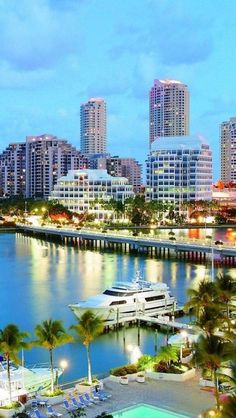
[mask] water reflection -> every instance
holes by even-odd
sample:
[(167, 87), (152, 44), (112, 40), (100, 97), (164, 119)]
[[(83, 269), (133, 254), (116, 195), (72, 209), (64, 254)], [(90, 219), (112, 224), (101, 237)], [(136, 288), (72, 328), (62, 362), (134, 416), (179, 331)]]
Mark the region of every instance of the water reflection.
[[(104, 288), (109, 287), (116, 281), (130, 281), (135, 275), (136, 270), (140, 270), (145, 279), (154, 282), (162, 281), (168, 284), (172, 293), (182, 305), (186, 299), (186, 289), (191, 286), (196, 286), (199, 280), (210, 275), (210, 263), (204, 265), (174, 260), (153, 259), (140, 255), (131, 255), (122, 253), (82, 250), (77, 247), (69, 247), (16, 234), (0, 234), (0, 255), (1, 263), (0, 286), (0, 328), (9, 322), (17, 323), (22, 330), (33, 332), (34, 325), (47, 318), (62, 319), (67, 327), (77, 320), (69, 309), (68, 304), (102, 292)], [(100, 336), (92, 345), (92, 356), (94, 373), (100, 373), (118, 365), (125, 364), (128, 360), (129, 355), (125, 347), (127, 344), (140, 345), (140, 352), (154, 354), (155, 350), (155, 333), (150, 329), (140, 328), (140, 337), (138, 337), (137, 328), (126, 329), (124, 346), (123, 330)], [(82, 376), (86, 373), (85, 348), (80, 344), (75, 344), (62, 347), (56, 351), (56, 359), (68, 358), (70, 366), (66, 373), (67, 379)], [(46, 350), (35, 349), (25, 354), (28, 362), (48, 361)], [(160, 332), (157, 339), (159, 346), (162, 342), (164, 337)], [(229, 273), (236, 278), (236, 269), (231, 268)]]

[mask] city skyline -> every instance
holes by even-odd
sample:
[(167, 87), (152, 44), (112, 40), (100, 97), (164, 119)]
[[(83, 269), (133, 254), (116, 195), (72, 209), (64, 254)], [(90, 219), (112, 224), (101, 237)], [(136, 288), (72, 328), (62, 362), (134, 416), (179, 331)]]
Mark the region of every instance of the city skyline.
[(235, 116), (235, 100), (234, 65), (231, 54), (235, 32), (234, 25), (235, 2), (229, 0), (222, 8), (222, 2), (216, 1), (213, 9), (211, 2), (200, 1), (196, 9), (194, 2), (180, 1), (175, 2), (148, 0), (139, 3), (129, 0), (120, 8), (113, 2), (100, 0), (98, 14), (95, 0), (87, 2), (70, 0), (66, 2), (49, 0), (30, 1), (23, 0), (20, 7), (16, 1), (1, 3), (1, 63), (0, 70), (2, 87), (1, 150), (13, 142), (21, 142), (28, 135), (39, 135), (46, 132), (65, 138), (80, 149), (79, 118), (80, 105), (90, 97), (99, 96), (106, 100), (108, 112), (108, 133), (107, 137), (108, 151), (112, 154), (134, 157), (143, 163), (147, 155), (149, 134), (148, 123), (149, 116), (148, 93), (154, 79), (177, 79), (188, 85), (191, 99), (190, 116), (190, 133), (203, 135), (213, 149), (214, 179), (220, 178), (219, 164), (220, 152), (219, 127), (222, 122)]

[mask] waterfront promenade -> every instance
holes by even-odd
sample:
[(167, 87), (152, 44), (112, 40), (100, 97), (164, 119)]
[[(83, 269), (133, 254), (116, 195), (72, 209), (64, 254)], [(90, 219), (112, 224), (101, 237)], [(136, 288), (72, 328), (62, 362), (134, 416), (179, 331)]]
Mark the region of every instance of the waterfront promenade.
[(200, 261), (206, 259), (207, 254), (217, 256), (222, 260), (234, 264), (236, 263), (236, 247), (235, 243), (229, 242), (225, 242), (218, 244), (209, 240), (178, 238), (176, 240), (163, 238), (157, 238), (151, 235), (146, 235), (136, 236), (130, 235), (121, 231), (112, 231), (104, 232), (97, 230), (82, 229), (78, 230), (70, 228), (60, 228), (49, 226), (34, 226), (18, 225), (18, 230), (24, 233), (36, 236), (43, 236), (47, 238), (56, 238), (65, 243), (69, 243), (80, 246), (98, 248), (107, 248), (122, 249), (126, 251), (132, 250), (158, 256), (167, 256), (175, 254), (178, 258), (199, 260)]

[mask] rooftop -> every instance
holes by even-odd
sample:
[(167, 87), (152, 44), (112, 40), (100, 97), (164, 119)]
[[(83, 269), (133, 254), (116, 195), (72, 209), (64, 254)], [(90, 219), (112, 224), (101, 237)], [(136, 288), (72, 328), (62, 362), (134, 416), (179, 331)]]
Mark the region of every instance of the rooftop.
[(202, 145), (208, 145), (208, 144), (205, 138), (201, 136), (178, 136), (173, 137), (160, 137), (153, 142), (151, 147), (151, 151), (162, 150), (180, 150), (184, 149), (189, 150), (200, 150), (202, 147)]
[(60, 181), (67, 180), (74, 180), (76, 176), (80, 176), (87, 175), (89, 179), (94, 181), (99, 180), (110, 180), (114, 182), (117, 181), (123, 181), (127, 183), (128, 185), (128, 179), (124, 177), (114, 177), (107, 173), (107, 170), (103, 169), (82, 169), (78, 170), (69, 170), (68, 175), (64, 176), (59, 179)]

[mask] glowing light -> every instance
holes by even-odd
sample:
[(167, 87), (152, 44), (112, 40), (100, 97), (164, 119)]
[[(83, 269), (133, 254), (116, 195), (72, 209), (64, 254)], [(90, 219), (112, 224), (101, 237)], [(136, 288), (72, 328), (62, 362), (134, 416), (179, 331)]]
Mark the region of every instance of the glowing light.
[(181, 335), (184, 339), (185, 338), (188, 336), (188, 333), (184, 330), (181, 331)]
[(140, 346), (134, 346), (132, 352), (131, 350), (130, 359), (131, 363), (136, 363), (138, 360), (142, 355), (142, 353), (139, 347)]
[(60, 366), (64, 371), (68, 366), (68, 361), (66, 359), (62, 359), (60, 362)]

